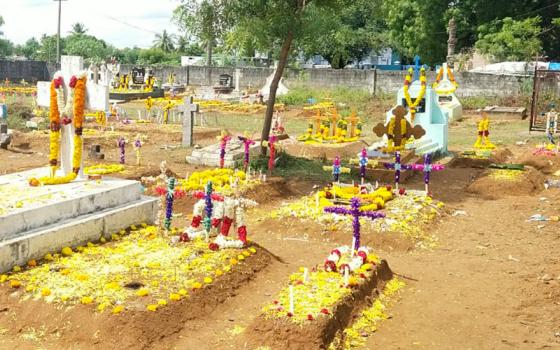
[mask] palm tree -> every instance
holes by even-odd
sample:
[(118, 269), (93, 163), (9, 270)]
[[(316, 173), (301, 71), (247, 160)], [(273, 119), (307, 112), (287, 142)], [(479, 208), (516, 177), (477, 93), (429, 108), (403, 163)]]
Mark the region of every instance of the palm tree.
[(85, 34), (88, 30), (83, 23), (77, 22), (72, 25), (72, 29), (70, 32), (71, 35), (80, 35)]
[(178, 53), (184, 53), (187, 51), (189, 44), (189, 42), (186, 36), (180, 36), (177, 40), (176, 45), (177, 43), (177, 47), (176, 48)]
[(174, 50), (175, 46), (175, 40), (176, 36), (174, 34), (170, 34), (165, 30), (164, 29), (162, 34), (159, 34), (159, 33), (155, 35), (154, 44), (154, 48), (158, 48), (166, 52), (170, 52)]

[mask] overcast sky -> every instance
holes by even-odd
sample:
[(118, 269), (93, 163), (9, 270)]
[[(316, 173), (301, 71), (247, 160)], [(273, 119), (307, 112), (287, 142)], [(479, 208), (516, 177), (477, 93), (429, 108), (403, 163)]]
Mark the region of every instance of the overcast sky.
[[(62, 16), (61, 33), (64, 37), (71, 29), (72, 23), (83, 22), (88, 29), (88, 33), (106, 41), (119, 48), (136, 46), (146, 48), (152, 45), (155, 33), (159, 33), (166, 29), (170, 32), (177, 33), (177, 28), (171, 21), (172, 12), (178, 4), (178, 0), (67, 0), (62, 2)], [(57, 28), (58, 2), (53, 0), (0, 0), (0, 16), (4, 18), (5, 23), (1, 30), (4, 32), (4, 37), (17, 44), (23, 43), (28, 39), (32, 37), (40, 38), (43, 33), (50, 34), (56, 34)]]

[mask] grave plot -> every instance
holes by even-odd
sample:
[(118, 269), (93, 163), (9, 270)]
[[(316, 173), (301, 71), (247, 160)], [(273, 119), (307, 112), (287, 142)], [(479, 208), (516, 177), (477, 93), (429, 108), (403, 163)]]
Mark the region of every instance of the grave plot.
[[(424, 191), (410, 190), (402, 190), (400, 194), (389, 187), (382, 187), (369, 194), (359, 196), (359, 188), (352, 186), (341, 187), (335, 184), (332, 188), (326, 188), (292, 202), (283, 204), (279, 209), (273, 211), (267, 215), (265, 219), (282, 219), (293, 218), (304, 222), (315, 221), (320, 223), (326, 230), (331, 231), (348, 230), (352, 225), (352, 218), (336, 214), (325, 213), (324, 208), (337, 203), (348, 203), (352, 197), (356, 196), (362, 200), (361, 210), (380, 210), (386, 217), (373, 221), (359, 219), (366, 230), (383, 233), (396, 233), (413, 240), (420, 246), (433, 246), (437, 240), (426, 227), (443, 213), (444, 204), (426, 195)], [(333, 198), (333, 192), (338, 199)], [(367, 232), (364, 237), (368, 238)]]
[(393, 278), (393, 274), (385, 260), (381, 260), (373, 254), (369, 254), (367, 248), (361, 247), (355, 255), (351, 255), (349, 247), (344, 246), (333, 250), (326, 260), (324, 266), (318, 266), (309, 271), (303, 268), (298, 272), (291, 275), (288, 287), (282, 289), (271, 302), (264, 306), (261, 313), (252, 323), (246, 332), (252, 345), (288, 349), (326, 349), (338, 335), (340, 343), (343, 332), (361, 312), (369, 307), (370, 300), (376, 298), (387, 283)]
[(516, 166), (512, 164), (503, 164), (501, 168), (490, 168), (485, 171), (471, 184), (466, 188), (467, 192), (473, 193), (487, 199), (496, 199), (507, 195), (514, 196), (524, 196), (530, 193), (537, 193), (544, 189), (545, 178), (542, 173), (532, 167)]
[[(204, 239), (183, 243), (161, 234), (156, 227), (143, 224), (113, 234), (111, 243), (91, 242), (73, 249), (66, 247), (59, 252), (46, 254), (43, 259), (31, 260), (24, 266), (15, 267), (11, 272), (0, 276), (0, 303), (14, 316), (0, 321), (0, 328), (8, 330), (7, 336), (16, 336), (19, 329), (30, 326), (47, 328), (47, 343), (54, 332), (62, 333), (65, 342), (71, 344), (74, 339), (94, 341), (97, 346), (112, 346), (116, 336), (121, 346), (145, 345), (181, 330), (186, 320), (200, 317), (216, 304), (223, 302), (259, 271), (269, 264), (271, 257), (266, 251), (254, 244), (239, 248), (212, 250)], [(93, 321), (83, 323), (84, 317)]]

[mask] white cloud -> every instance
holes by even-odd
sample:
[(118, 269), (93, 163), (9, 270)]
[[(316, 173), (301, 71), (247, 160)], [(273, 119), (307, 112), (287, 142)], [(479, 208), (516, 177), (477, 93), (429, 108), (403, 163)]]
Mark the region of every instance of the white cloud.
[[(173, 11), (180, 3), (176, 0), (67, 0), (62, 2), (62, 15), (61, 32), (63, 36), (70, 32), (72, 23), (83, 22), (88, 29), (88, 33), (106, 41), (120, 48), (136, 46), (141, 47), (151, 47), (155, 33), (160, 33), (165, 29), (170, 32), (175, 33), (179, 32), (176, 26), (171, 20)], [(57, 28), (58, 2), (51, 0), (0, 0), (0, 15), (4, 18), (5, 24), (2, 28), (4, 37), (18, 44), (24, 43), (28, 39), (32, 37), (40, 38), (42, 34), (56, 34)]]

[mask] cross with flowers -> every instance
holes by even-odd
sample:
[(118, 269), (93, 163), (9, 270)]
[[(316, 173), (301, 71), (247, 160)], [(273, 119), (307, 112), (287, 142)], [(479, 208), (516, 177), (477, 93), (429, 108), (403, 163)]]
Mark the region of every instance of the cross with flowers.
[(412, 165), (401, 164), (401, 156), (399, 151), (395, 152), (395, 162), (393, 163), (383, 163), (384, 167), (388, 169), (394, 169), (395, 171), (395, 186), (397, 190), (399, 186), (401, 171), (407, 170), (411, 170), (412, 169)]
[(361, 151), (359, 159), (360, 171), (361, 184), (363, 185), (365, 181), (366, 174), (366, 170), (368, 163), (367, 151), (364, 147)]
[(250, 146), (254, 145), (256, 141), (252, 140), (245, 132), (244, 136), (238, 136), (238, 139), (243, 143), (244, 147), (244, 171), (247, 172), (249, 164), (250, 156)]
[(275, 165), (276, 149), (275, 145), (278, 140), (278, 136), (270, 135), (268, 141), (264, 141), (262, 142), (262, 146), (270, 148), (269, 149), (269, 155), (268, 166), (269, 174), (271, 174), (273, 169)]
[[(173, 204), (175, 199), (179, 199), (185, 196), (185, 191), (181, 189), (176, 187), (176, 179), (172, 177), (166, 178), (164, 183), (159, 185), (155, 187), (155, 192), (162, 197), (160, 211), (158, 215), (158, 220), (167, 233), (171, 229), (171, 225), (173, 210)], [(164, 176), (165, 172), (162, 166), (162, 175)]]
[(224, 168), (225, 157), (227, 144), (231, 139), (232, 137), (224, 131), (222, 130), (221, 134), (218, 138), (218, 141), (220, 141), (220, 168)]
[(350, 209), (343, 207), (325, 207), (324, 210), (327, 213), (342, 215), (349, 215), (353, 217), (353, 243), (354, 241), (353, 249), (358, 250), (360, 246), (360, 230), (361, 226), (360, 221), (360, 217), (365, 217), (373, 220), (385, 217), (385, 214), (379, 212), (371, 211), (360, 211), (360, 199), (357, 197), (353, 197), (350, 202), (351, 206)]
[(426, 193), (429, 193), (429, 188), (430, 176), (431, 172), (444, 170), (444, 165), (438, 164), (432, 164), (432, 155), (430, 154), (426, 154), (424, 158), (424, 164), (413, 164), (412, 166), (412, 170), (423, 171), (424, 173), (424, 177), (425, 189)]

